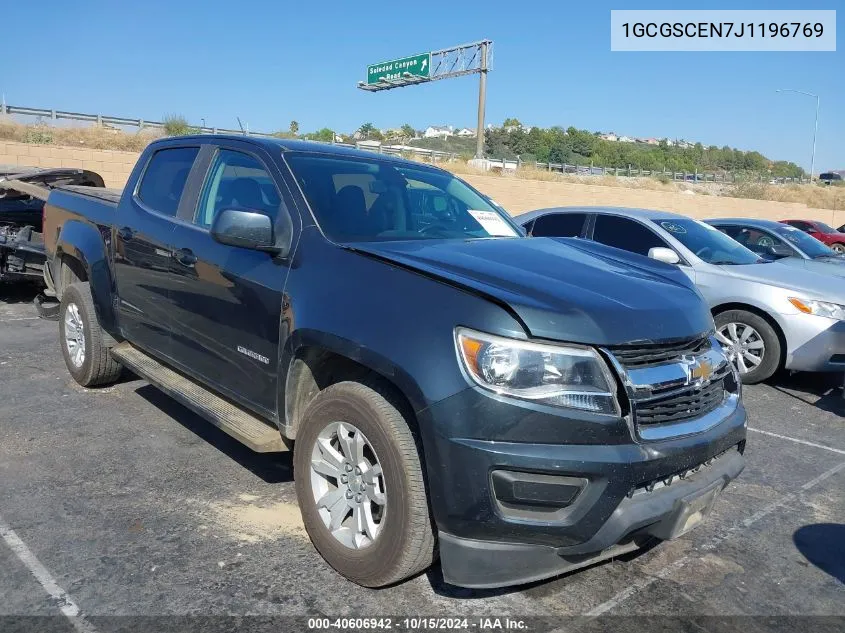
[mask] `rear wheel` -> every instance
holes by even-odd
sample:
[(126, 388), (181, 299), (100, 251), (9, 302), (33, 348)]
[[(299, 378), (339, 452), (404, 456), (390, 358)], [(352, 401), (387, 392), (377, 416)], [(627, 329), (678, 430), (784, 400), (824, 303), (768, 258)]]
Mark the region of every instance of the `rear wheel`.
[(744, 384), (754, 384), (767, 379), (776, 372), (780, 363), (781, 349), (780, 341), (773, 327), (764, 319), (758, 315), (744, 310), (729, 310), (716, 315), (715, 319), (716, 329), (716, 337), (730, 360), (736, 367)]
[(89, 283), (80, 281), (65, 288), (59, 310), (59, 326), (62, 351), (68, 370), (78, 384), (88, 387), (114, 382), (121, 374), (121, 367), (110, 355), (110, 345), (111, 339), (101, 328), (97, 320)]
[(380, 587), (398, 582), (427, 568), (434, 557), (434, 535), (429, 512), (420, 456), (408, 423), (399, 410), (375, 389), (360, 383), (342, 382), (329, 387), (315, 397), (304, 414), (294, 447), (295, 485), (305, 527), (315, 547), (329, 564), (348, 579), (366, 587)]
[(845, 253), (845, 244), (838, 242), (836, 242), (831, 245), (831, 249), (838, 253)]

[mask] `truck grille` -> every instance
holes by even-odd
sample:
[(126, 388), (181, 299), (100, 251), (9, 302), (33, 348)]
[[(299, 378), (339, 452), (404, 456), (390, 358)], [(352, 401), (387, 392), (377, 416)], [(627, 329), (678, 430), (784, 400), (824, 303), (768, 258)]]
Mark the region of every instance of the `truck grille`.
[(655, 344), (628, 346), (618, 346), (609, 348), (619, 362), (627, 368), (644, 367), (676, 361), (683, 355), (689, 355), (705, 351), (711, 347), (709, 337), (700, 337), (669, 344)]
[(702, 416), (716, 408), (724, 399), (725, 386), (723, 377), (715, 380), (706, 385), (699, 388), (691, 387), (667, 397), (635, 403), (635, 411), (637, 425), (648, 425), (677, 422)]

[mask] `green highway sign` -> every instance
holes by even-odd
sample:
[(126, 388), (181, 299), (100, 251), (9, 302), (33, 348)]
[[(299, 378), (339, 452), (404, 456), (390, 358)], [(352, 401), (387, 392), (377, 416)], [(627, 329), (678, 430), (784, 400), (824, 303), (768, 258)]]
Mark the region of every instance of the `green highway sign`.
[(405, 57), (381, 63), (369, 65), (367, 69), (367, 84), (372, 85), (384, 80), (402, 79), (406, 77), (406, 73), (416, 77), (428, 78), (430, 74), (431, 54), (427, 52), (413, 56)]

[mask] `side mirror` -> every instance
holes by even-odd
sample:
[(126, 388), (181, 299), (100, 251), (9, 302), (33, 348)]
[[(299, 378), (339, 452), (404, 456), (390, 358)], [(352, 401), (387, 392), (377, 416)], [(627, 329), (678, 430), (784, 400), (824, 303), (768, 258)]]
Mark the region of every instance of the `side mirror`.
[(217, 213), (213, 221), (210, 231), (212, 238), (223, 244), (278, 254), (279, 250), (275, 243), (272, 219), (263, 213), (255, 211), (232, 209), (224, 209)]
[(680, 264), (680, 258), (674, 250), (664, 247), (653, 247), (649, 249), (648, 257), (668, 264)]

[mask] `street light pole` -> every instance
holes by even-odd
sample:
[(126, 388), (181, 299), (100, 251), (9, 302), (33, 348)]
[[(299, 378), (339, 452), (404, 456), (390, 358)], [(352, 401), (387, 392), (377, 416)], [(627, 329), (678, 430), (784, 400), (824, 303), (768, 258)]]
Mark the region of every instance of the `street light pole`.
[(804, 91), (792, 89), (777, 89), (776, 92), (793, 92), (812, 97), (816, 99), (816, 105), (815, 118), (812, 153), (810, 181), (812, 183), (815, 170), (814, 168), (815, 164), (816, 142), (817, 138), (818, 122), (820, 99), (819, 95), (818, 95)]
[(486, 87), (488, 68), (487, 62), (488, 52), (488, 41), (483, 41), (480, 46), (480, 65), (479, 90), (478, 113), (476, 134), (477, 138), (476, 143), (476, 158), (481, 160), (484, 156), (484, 124), (486, 100)]

